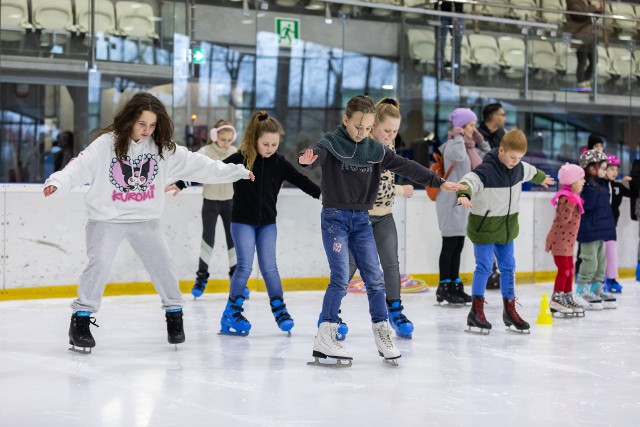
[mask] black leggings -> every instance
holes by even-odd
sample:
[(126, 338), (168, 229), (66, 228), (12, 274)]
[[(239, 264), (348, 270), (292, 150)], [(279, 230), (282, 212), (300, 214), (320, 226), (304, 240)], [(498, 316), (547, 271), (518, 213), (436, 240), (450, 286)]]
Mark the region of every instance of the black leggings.
[(203, 274), (208, 273), (209, 266), (215, 238), (215, 232), (218, 216), (220, 216), (223, 222), (227, 246), (228, 250), (229, 264), (230, 269), (236, 265), (236, 258), (234, 244), (231, 235), (230, 230), (232, 206), (232, 200), (223, 200), (225, 201), (203, 199), (202, 216), (203, 233), (202, 235), (201, 250), (199, 260), (198, 273)]
[(443, 242), (439, 260), (440, 281), (449, 279), (449, 280), (453, 281), (459, 277), (460, 264), (461, 260), (461, 253), (464, 246), (465, 236), (454, 236), (450, 237), (442, 237)]

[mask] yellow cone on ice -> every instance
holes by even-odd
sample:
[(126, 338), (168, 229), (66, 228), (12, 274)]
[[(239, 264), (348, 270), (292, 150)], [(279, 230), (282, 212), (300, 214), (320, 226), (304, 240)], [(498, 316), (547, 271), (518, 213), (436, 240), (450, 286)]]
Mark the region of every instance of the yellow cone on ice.
[(553, 323), (552, 319), (552, 315), (549, 308), (549, 302), (547, 298), (547, 294), (542, 294), (542, 300), (541, 298), (539, 313), (535, 324), (544, 325), (552, 325)]

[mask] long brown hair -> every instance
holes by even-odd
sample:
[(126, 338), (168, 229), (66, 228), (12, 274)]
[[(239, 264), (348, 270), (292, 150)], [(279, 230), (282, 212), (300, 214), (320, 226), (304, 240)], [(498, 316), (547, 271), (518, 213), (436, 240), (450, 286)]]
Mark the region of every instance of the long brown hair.
[(257, 111), (249, 118), (249, 122), (244, 134), (239, 150), (245, 159), (245, 167), (251, 171), (257, 156), (257, 141), (263, 134), (270, 133), (276, 133), (283, 137), (284, 133), (284, 129), (278, 120), (272, 117), (270, 117), (266, 111)]
[(157, 119), (156, 126), (152, 135), (155, 145), (157, 146), (160, 158), (164, 159), (162, 153), (164, 149), (175, 151), (176, 145), (172, 140), (174, 128), (173, 124), (162, 102), (152, 95), (145, 92), (139, 92), (134, 95), (117, 113), (112, 124), (98, 131), (98, 136), (111, 132), (115, 133), (115, 142), (114, 146), (115, 150), (116, 158), (120, 160), (126, 160), (129, 146), (129, 142), (133, 131), (133, 127), (144, 111), (148, 111), (157, 115)]
[(345, 115), (350, 119), (354, 113), (359, 112), (366, 114), (372, 114), (376, 115), (376, 123), (377, 121), (377, 111), (372, 99), (367, 96), (363, 95), (357, 95), (349, 100), (346, 107), (345, 111)]

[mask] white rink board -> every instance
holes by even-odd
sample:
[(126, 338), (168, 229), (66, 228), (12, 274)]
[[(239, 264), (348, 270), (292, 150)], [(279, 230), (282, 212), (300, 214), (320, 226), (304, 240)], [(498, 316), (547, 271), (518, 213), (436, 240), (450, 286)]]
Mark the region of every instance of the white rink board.
[[(4, 237), (2, 289), (76, 284), (86, 262), (84, 229), (87, 219), (83, 200), (86, 189), (78, 189), (65, 198), (44, 199), (41, 185), (5, 184), (0, 187), (3, 194), (0, 210), (5, 224), (0, 237)], [(279, 272), (282, 278), (311, 277), (329, 277), (329, 270), (321, 240), (320, 225), (321, 202), (311, 198), (298, 189), (282, 189), (278, 201), (278, 236), (277, 247)], [(416, 191), (412, 199), (398, 198), (394, 209), (400, 244), (399, 256), (401, 271), (413, 274), (434, 274), (438, 272), (438, 260), (441, 244), (434, 202), (429, 201), (424, 191)], [(168, 196), (162, 220), (180, 280), (193, 280), (197, 267), (202, 229), (200, 212), (202, 203), (201, 189), (197, 187), (185, 190), (176, 197)], [(556, 270), (552, 257), (544, 251), (544, 242), (554, 216), (554, 208), (548, 203), (553, 193), (525, 192), (521, 196), (520, 217), (520, 234), (515, 243), (517, 270), (523, 272), (546, 271)], [(625, 199), (621, 208), (621, 216), (618, 228), (619, 262), (620, 268), (635, 268), (637, 259), (638, 225), (629, 219), (629, 200)], [(123, 242), (112, 267), (109, 282), (145, 282), (150, 280), (127, 242)], [(228, 265), (222, 222), (218, 221), (216, 239), (210, 271), (213, 279), (227, 278)], [(474, 267), (473, 246), (467, 238), (463, 252), (461, 272), (472, 272)], [(254, 264), (254, 276), (258, 277), (257, 260)]]

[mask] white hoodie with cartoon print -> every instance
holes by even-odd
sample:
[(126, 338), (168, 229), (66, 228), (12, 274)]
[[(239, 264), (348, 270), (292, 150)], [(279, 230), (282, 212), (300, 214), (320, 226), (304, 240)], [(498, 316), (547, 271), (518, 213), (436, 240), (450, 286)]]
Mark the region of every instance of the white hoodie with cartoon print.
[(58, 197), (68, 194), (73, 188), (86, 184), (91, 184), (85, 200), (90, 221), (101, 221), (121, 223), (146, 221), (157, 219), (162, 215), (165, 199), (164, 187), (169, 178), (210, 184), (235, 182), (240, 179), (249, 179), (249, 172), (243, 165), (227, 164), (190, 151), (185, 147), (176, 145), (176, 151), (164, 150), (162, 159), (158, 154), (158, 149), (151, 137), (138, 142), (130, 141), (126, 161), (116, 159), (114, 147), (115, 137), (113, 133), (102, 134), (95, 140), (62, 170), (54, 173), (45, 182), (44, 187), (52, 185), (58, 189), (51, 196)]

